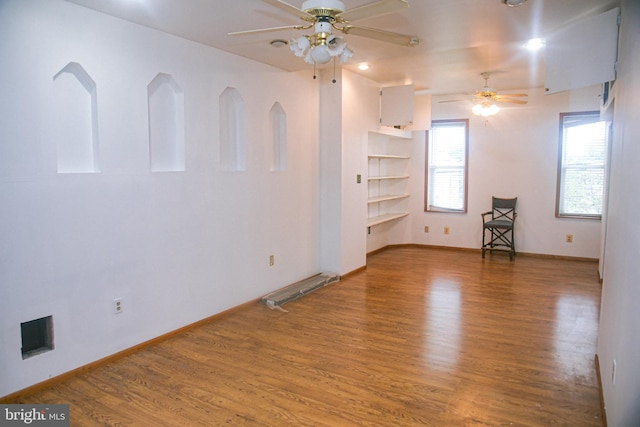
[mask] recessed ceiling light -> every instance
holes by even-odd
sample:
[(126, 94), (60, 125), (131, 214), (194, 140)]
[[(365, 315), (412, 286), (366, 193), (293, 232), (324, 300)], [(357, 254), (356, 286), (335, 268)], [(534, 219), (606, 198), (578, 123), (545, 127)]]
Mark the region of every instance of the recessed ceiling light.
[(525, 3), (528, 0), (501, 0), (503, 4), (508, 5), (506, 6), (514, 7), (519, 6)]
[(369, 69), (369, 65), (366, 63), (362, 63), (358, 65), (358, 69), (362, 71), (365, 71)]
[(529, 40), (524, 44), (524, 47), (530, 50), (534, 51), (543, 48), (546, 44), (544, 39), (538, 38), (534, 38)]
[(270, 44), (275, 47), (279, 48), (287, 45), (289, 43), (285, 40), (281, 39), (276, 39), (271, 41), (270, 40)]

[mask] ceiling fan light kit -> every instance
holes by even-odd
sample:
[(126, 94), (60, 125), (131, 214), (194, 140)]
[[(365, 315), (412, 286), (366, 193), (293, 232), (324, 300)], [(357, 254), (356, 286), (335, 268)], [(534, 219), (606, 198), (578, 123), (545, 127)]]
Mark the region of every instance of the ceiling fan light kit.
[(498, 106), (494, 104), (487, 101), (483, 101), (473, 106), (472, 111), (475, 115), (486, 117), (496, 115), (500, 110)]
[(346, 43), (343, 38), (334, 36), (331, 31), (332, 24), (327, 21), (320, 21), (315, 24), (315, 34), (307, 36), (302, 36), (294, 38), (290, 41), (290, 47), (296, 56), (300, 57), (304, 57), (305, 62), (312, 64), (326, 64), (336, 57), (340, 59), (341, 64), (346, 62), (354, 53), (346, 47)]

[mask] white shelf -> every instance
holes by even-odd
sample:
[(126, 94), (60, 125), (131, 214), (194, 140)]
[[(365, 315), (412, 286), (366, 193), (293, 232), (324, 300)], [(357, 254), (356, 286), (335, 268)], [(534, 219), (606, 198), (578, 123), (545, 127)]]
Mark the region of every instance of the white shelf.
[(369, 157), (367, 158), (374, 159), (396, 159), (407, 160), (411, 158), (408, 156), (389, 155), (381, 154), (371, 154), (367, 156)]
[(380, 126), (378, 131), (374, 131), (373, 133), (404, 139), (412, 139), (413, 135), (411, 131), (385, 126)]
[(368, 177), (369, 182), (370, 181), (381, 180), (402, 179), (406, 179), (409, 178), (409, 175), (398, 175), (396, 176), (384, 176), (372, 177)]
[(369, 204), (376, 203), (393, 200), (407, 198), (411, 195), (407, 194), (393, 194), (391, 195), (384, 195), (372, 197), (369, 198), (368, 201)]
[(367, 223), (367, 227), (369, 227), (381, 224), (387, 222), (402, 218), (410, 214), (403, 212), (401, 213), (389, 213), (385, 214), (375, 217), (368, 218)]

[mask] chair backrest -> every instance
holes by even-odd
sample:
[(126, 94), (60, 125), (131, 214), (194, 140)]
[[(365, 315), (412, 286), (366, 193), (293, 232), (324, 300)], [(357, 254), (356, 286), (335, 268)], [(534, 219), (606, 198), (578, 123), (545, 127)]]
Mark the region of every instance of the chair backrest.
[(517, 198), (508, 199), (492, 197), (492, 219), (496, 220), (497, 219), (505, 220), (514, 221), (516, 214), (516, 210)]

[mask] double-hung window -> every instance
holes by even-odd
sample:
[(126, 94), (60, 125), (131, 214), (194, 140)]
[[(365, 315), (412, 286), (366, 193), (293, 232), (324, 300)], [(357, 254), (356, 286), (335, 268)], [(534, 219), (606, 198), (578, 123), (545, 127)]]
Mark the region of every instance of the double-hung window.
[(425, 211), (456, 212), (467, 212), (468, 150), (468, 119), (463, 120), (441, 120), (433, 121), (431, 129), (428, 135), (426, 151), (425, 196)]
[(567, 217), (600, 218), (602, 213), (605, 175), (605, 158), (607, 139), (607, 127), (606, 122), (600, 120), (599, 112), (583, 112), (581, 113), (564, 113), (560, 115), (560, 126), (556, 217)]

